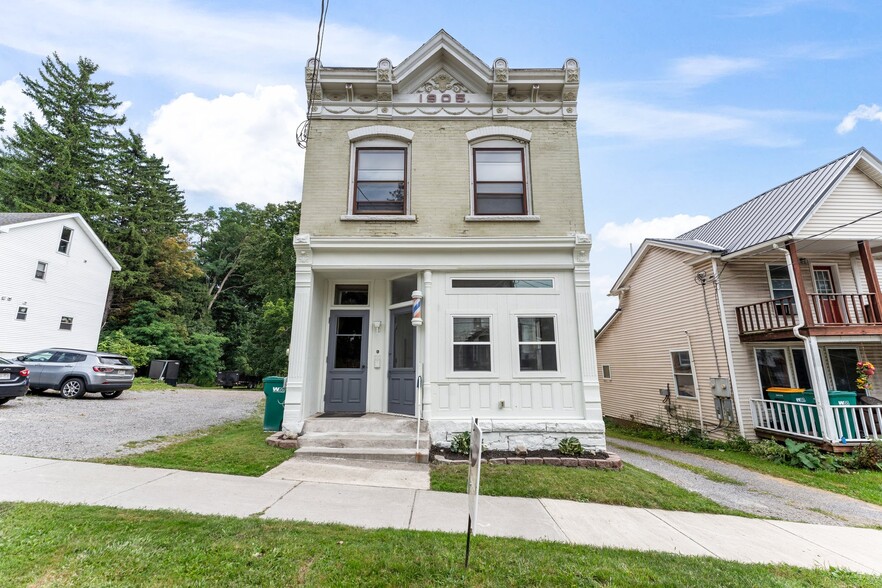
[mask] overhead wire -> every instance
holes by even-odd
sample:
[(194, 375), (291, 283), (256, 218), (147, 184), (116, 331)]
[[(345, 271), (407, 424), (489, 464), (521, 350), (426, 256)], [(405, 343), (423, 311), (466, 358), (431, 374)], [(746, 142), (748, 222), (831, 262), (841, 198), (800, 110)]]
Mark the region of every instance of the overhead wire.
[(313, 115), (313, 105), (316, 86), (318, 82), (320, 64), (326, 21), (330, 0), (321, 0), (321, 7), (316, 39), (316, 48), (312, 59), (313, 67), (313, 71), (307, 98), (307, 106), (306, 119), (298, 127), (296, 134), (297, 142), (298, 146), (305, 149), (308, 142), (310, 121)]

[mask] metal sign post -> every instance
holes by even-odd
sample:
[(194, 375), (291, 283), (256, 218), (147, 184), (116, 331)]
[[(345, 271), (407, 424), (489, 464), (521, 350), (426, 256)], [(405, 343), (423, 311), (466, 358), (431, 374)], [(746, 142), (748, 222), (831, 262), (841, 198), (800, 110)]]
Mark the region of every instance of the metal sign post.
[(468, 500), (469, 514), (468, 518), (465, 567), (468, 568), (470, 551), (470, 539), (473, 533), (473, 529), (477, 523), (477, 512), (479, 491), (481, 458), (482, 446), (482, 431), (478, 424), (478, 419), (474, 418), (471, 428), (470, 435), (469, 468), (467, 494), (468, 492)]

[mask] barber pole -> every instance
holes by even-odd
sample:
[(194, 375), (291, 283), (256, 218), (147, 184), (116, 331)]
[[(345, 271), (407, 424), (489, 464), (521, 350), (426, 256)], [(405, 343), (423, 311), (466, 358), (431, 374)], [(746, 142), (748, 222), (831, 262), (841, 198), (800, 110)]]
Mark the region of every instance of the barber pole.
[(416, 289), (412, 294), (412, 325), (416, 326), (420, 326), (423, 324), (422, 313), (422, 292)]

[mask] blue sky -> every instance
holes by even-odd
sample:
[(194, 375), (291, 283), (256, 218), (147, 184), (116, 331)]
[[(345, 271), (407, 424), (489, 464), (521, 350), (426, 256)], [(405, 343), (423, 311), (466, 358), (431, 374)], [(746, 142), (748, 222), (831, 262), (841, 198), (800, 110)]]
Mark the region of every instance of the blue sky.
[[(580, 154), (587, 229), (594, 237), (592, 264), (596, 320), (599, 326), (616, 305), (605, 294), (629, 258), (629, 244), (636, 248), (645, 236), (673, 236), (761, 192), (863, 145), (882, 157), (881, 5), (871, 0), (633, 0), (429, 2), (330, 0), (323, 62), (328, 65), (374, 66), (382, 56), (398, 63), (442, 27), (486, 62), (504, 56), (512, 67), (560, 67), (568, 56), (579, 60), (582, 70), (579, 109)], [(303, 156), (292, 139), (304, 109), (303, 66), (313, 50), (319, 1), (218, 1), (6, 0), (0, 26), (0, 104), (8, 109), (7, 127), (31, 106), (20, 96), (18, 74), (35, 75), (41, 59), (55, 50), (68, 62), (85, 55), (101, 66), (100, 76), (113, 80), (130, 123), (170, 165), (193, 210), (245, 200), (259, 204), (299, 198)]]

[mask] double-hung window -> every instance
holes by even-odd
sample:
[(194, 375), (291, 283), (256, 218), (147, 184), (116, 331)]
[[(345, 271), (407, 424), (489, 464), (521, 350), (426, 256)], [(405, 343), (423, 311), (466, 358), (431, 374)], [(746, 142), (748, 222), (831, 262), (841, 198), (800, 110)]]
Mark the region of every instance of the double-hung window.
[(678, 397), (694, 398), (696, 394), (695, 391), (695, 381), (692, 363), (689, 351), (673, 351), (671, 354), (673, 373)]
[(62, 316), (61, 319), (59, 329), (62, 330), (72, 330), (73, 317)]
[(48, 264), (45, 262), (38, 261), (34, 278), (40, 280), (44, 280), (46, 275)]
[(527, 196), (524, 148), (477, 148), (473, 148), (474, 191), (474, 210), (476, 215), (527, 215)]
[(518, 327), (518, 346), (520, 371), (557, 371), (557, 350), (554, 321), (554, 317), (518, 317), (517, 321)]
[(376, 215), (405, 214), (407, 210), (407, 197), (406, 158), (407, 152), (406, 148), (384, 147), (364, 147), (355, 149), (356, 155), (353, 206), (353, 214), (371, 214)]
[(777, 315), (791, 315), (795, 314), (793, 293), (793, 287), (790, 279), (789, 268), (785, 265), (767, 265), (770, 289), (775, 304)]
[(453, 317), (453, 371), (491, 372), (491, 349), (490, 316), (482, 317)]
[(64, 254), (69, 254), (72, 239), (73, 229), (67, 227), (63, 227), (58, 247), (58, 252)]
[(21, 320), (23, 321), (27, 319), (28, 307), (24, 306), (20, 306), (17, 311), (16, 318), (17, 320)]

